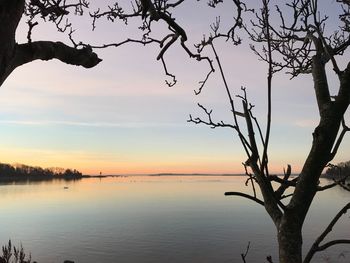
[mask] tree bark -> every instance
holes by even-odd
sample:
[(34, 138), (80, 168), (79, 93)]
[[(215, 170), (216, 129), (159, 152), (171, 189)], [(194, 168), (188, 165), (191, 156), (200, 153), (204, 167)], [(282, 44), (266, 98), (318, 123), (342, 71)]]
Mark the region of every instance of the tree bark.
[(277, 237), (278, 235), (279, 253), (279, 263), (302, 263), (302, 226), (295, 216), (286, 211), (282, 219), (278, 228), (278, 232)]
[(324, 168), (332, 158), (332, 152), (344, 114), (348, 107), (350, 95), (349, 93), (350, 87), (350, 63), (342, 75), (340, 83), (340, 91), (335, 101), (330, 101), (329, 97), (328, 86), (324, 69), (324, 65), (320, 63), (316, 56), (313, 59), (313, 70), (314, 86), (320, 114), (320, 121), (313, 134), (313, 140), (311, 149), (300, 174), (291, 201), (287, 206), (281, 219), (278, 229), (279, 255), (280, 263), (302, 263), (302, 228), (304, 221), (317, 190), (319, 179)]
[(24, 0), (14, 0), (10, 1), (2, 1), (0, 4), (0, 86), (3, 81), (3, 77), (6, 73), (7, 69), (14, 54), (15, 42), (15, 35), (16, 29), (24, 11)]
[(317, 191), (318, 182), (323, 169), (327, 163), (337, 132), (339, 128), (340, 120), (335, 120), (327, 124), (329, 134), (325, 136), (325, 131), (314, 131), (321, 133), (314, 136), (313, 144), (311, 150), (302, 170), (295, 190), (291, 201), (285, 210), (278, 228), (279, 258), (280, 263), (302, 263), (302, 229), (304, 221), (313, 199)]

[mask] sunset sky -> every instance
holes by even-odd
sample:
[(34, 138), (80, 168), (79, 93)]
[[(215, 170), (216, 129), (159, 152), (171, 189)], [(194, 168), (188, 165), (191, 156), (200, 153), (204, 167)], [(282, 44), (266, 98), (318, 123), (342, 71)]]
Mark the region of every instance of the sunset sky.
[[(228, 102), (222, 82), (217, 74), (211, 78), (200, 95), (195, 97), (193, 90), (198, 88), (198, 81), (202, 80), (207, 71), (207, 65), (188, 58), (177, 43), (166, 55), (169, 70), (177, 75), (178, 83), (175, 87), (170, 88), (165, 85), (162, 64), (155, 59), (160, 49), (155, 45), (146, 47), (132, 45), (96, 51), (103, 60), (96, 68), (88, 69), (66, 65), (57, 61), (44, 62), (37, 61), (18, 68), (7, 80), (0, 89), (0, 161), (7, 163), (22, 163), (47, 167), (57, 166), (75, 168), (87, 174), (130, 174), (167, 172), (180, 173), (240, 173), (244, 170), (241, 164), (246, 158), (236, 135), (232, 131), (224, 129), (212, 129), (186, 122), (189, 115), (203, 116), (196, 106), (198, 102), (212, 109), (215, 119), (231, 122)], [(299, 172), (311, 144), (313, 130), (318, 120), (318, 113), (312, 85), (311, 75), (306, 75), (291, 81), (287, 75), (281, 73), (273, 80), (273, 118), (269, 160), (272, 172), (281, 173), (287, 164), (291, 164), (294, 172)], [(238, 94), (241, 86), (247, 87), (248, 95), (255, 107), (255, 112), (263, 125), (266, 118), (266, 65), (258, 60), (248, 47), (249, 42), (245, 39), (244, 44), (238, 48), (223, 42), (218, 43), (218, 49), (230, 87)], [(89, 19), (81, 18), (78, 22), (77, 36), (87, 39), (92, 43), (105, 43), (122, 40), (139, 31), (135, 29), (141, 18), (127, 26), (101, 22), (98, 26), (98, 31), (92, 33)], [(219, 13), (230, 16), (229, 10), (221, 8), (212, 13), (206, 12), (191, 15), (191, 8), (178, 11), (177, 20), (187, 28), (191, 43), (198, 42)], [(44, 25), (33, 32), (33, 40), (64, 40), (67, 44), (67, 37), (56, 32), (52, 25)], [(346, 136), (335, 162), (349, 160), (350, 139)], [(18, 34), (18, 42), (25, 41), (26, 26), (23, 22)], [(328, 78), (334, 91), (338, 83), (333, 75)], [(165, 29), (160, 26), (160, 32)]]

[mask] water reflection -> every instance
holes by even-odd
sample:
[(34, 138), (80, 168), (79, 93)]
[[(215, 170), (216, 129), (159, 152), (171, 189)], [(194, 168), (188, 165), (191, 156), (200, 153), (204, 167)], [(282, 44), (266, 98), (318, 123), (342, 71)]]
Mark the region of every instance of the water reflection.
[[(245, 249), (247, 244), (251, 240), (251, 249), (246, 260), (253, 262), (262, 262), (266, 255), (276, 257), (275, 228), (260, 206), (250, 201), (235, 197), (224, 197), (224, 191), (250, 191), (244, 185), (245, 177), (195, 176), (135, 176), (127, 177), (82, 179), (78, 181), (50, 181), (41, 183), (5, 185), (0, 186), (0, 205), (2, 209), (0, 216), (0, 241), (4, 244), (10, 237), (15, 242), (22, 242), (26, 249), (32, 252), (32, 257), (39, 262), (61, 262), (65, 259), (71, 259), (77, 262), (118, 262), (124, 263), (137, 262), (241, 262), (240, 255)], [(349, 193), (334, 189), (319, 196), (312, 207), (305, 228), (305, 242), (307, 246), (313, 238), (317, 236), (334, 215), (349, 199)], [(349, 219), (347, 216), (335, 230), (337, 237), (349, 237)], [(346, 247), (329, 250), (326, 254), (335, 259)], [(324, 255), (319, 257), (321, 263)]]

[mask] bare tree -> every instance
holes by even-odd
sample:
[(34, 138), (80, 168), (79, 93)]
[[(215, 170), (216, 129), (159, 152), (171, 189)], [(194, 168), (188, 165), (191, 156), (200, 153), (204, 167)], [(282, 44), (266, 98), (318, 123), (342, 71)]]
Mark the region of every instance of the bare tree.
[[(81, 14), (89, 5), (83, 0), (76, 0), (75, 4), (64, 0), (0, 0), (0, 68), (1, 84), (16, 67), (37, 59), (47, 60), (55, 58), (69, 64), (92, 67), (101, 62), (92, 49), (115, 47), (131, 43), (159, 46), (158, 60), (162, 63), (165, 73), (170, 79), (165, 82), (172, 87), (176, 82), (176, 77), (168, 69), (165, 57), (167, 51), (178, 43), (189, 57), (208, 64), (208, 70), (195, 93), (199, 94), (205, 86), (209, 77), (217, 71), (222, 80), (232, 115), (232, 122), (216, 121), (212, 115), (212, 111), (199, 103), (205, 117), (190, 117), (188, 122), (207, 125), (213, 128), (230, 128), (236, 133), (248, 159), (243, 163), (249, 183), (252, 187), (252, 195), (239, 192), (227, 192), (226, 195), (240, 196), (252, 200), (264, 207), (276, 227), (279, 246), (279, 262), (284, 263), (293, 263), (310, 262), (315, 253), (337, 244), (349, 244), (350, 240), (335, 240), (322, 244), (324, 239), (338, 220), (350, 207), (347, 203), (312, 246), (304, 259), (302, 251), (302, 229), (304, 221), (314, 197), (319, 192), (338, 185), (343, 185), (344, 180), (339, 180), (330, 185), (320, 186), (319, 179), (323, 170), (336, 155), (344, 136), (350, 129), (346, 124), (344, 117), (350, 102), (350, 61), (344, 66), (339, 65), (339, 57), (346, 59), (344, 55), (350, 44), (350, 2), (346, 0), (337, 0), (335, 4), (340, 7), (338, 16), (339, 24), (338, 30), (327, 30), (327, 17), (319, 7), (319, 0), (291, 0), (273, 7), (269, 0), (261, 0), (260, 8), (252, 7), (240, 0), (227, 1), (219, 0), (208, 0), (208, 6), (213, 9), (222, 4), (231, 5), (234, 17), (230, 23), (223, 23), (219, 16), (212, 25), (210, 31), (194, 46), (188, 43), (190, 31), (175, 20), (176, 11), (185, 5), (185, 0), (134, 0), (127, 4), (121, 1), (107, 7), (89, 11), (91, 17), (93, 30), (98, 24), (99, 20), (105, 18), (112, 22), (119, 20), (127, 24), (130, 19), (138, 19), (142, 35), (140, 39), (126, 38), (117, 42), (100, 45), (87, 44), (74, 40), (70, 23), (64, 19), (72, 11), (76, 14)], [(312, 74), (320, 121), (313, 133), (312, 146), (299, 175), (291, 178), (291, 168), (289, 164), (282, 177), (270, 174), (268, 153), (271, 125), (273, 76), (280, 72), (288, 72), (293, 79), (302, 74)], [(267, 66), (267, 112), (266, 129), (263, 130), (253, 112), (253, 106), (249, 101), (246, 89), (242, 89), (240, 94), (234, 94), (228, 84), (216, 45), (221, 39), (236, 45), (249, 38), (252, 43), (250, 48)], [(72, 48), (60, 42), (41, 41), (31, 42), (31, 32), (40, 19), (55, 23), (59, 31), (69, 30)], [(29, 28), (27, 39), (29, 43), (17, 44), (15, 40), (15, 31), (24, 12), (27, 16)], [(331, 95), (327, 77), (329, 73), (326, 67), (329, 63), (340, 81), (336, 93)], [(168, 26), (168, 32), (161, 36), (153, 31), (155, 23), (162, 23)], [(269, 16), (273, 13), (278, 15), (280, 21), (274, 24)], [(290, 195), (285, 191), (292, 188)], [(239, 34), (247, 36), (241, 38)]]
[[(338, 59), (343, 56), (350, 44), (350, 2), (345, 0), (333, 4), (339, 5), (339, 28), (330, 32), (327, 27), (327, 17), (319, 8), (319, 0), (291, 0), (271, 8), (270, 0), (261, 0), (261, 7), (255, 10), (239, 0), (234, 0), (227, 3), (234, 6), (234, 18), (229, 26), (222, 29), (220, 16), (211, 26), (211, 30), (194, 48), (188, 44), (189, 31), (181, 26), (173, 17), (177, 8), (184, 4), (183, 0), (174, 1), (164, 0), (143, 0), (134, 2), (133, 9), (129, 14), (117, 3), (106, 11), (98, 10), (92, 14), (94, 26), (100, 18), (106, 17), (112, 21), (119, 19), (126, 22), (131, 18), (141, 16), (143, 20), (141, 28), (145, 32), (140, 40), (130, 39), (117, 43), (104, 45), (99, 47), (116, 46), (130, 42), (136, 42), (144, 45), (154, 43), (159, 45), (160, 51), (157, 60), (161, 61), (164, 67), (165, 74), (172, 78), (172, 82), (167, 82), (169, 86), (175, 84), (176, 78), (168, 69), (164, 57), (168, 49), (178, 42), (189, 57), (209, 63), (209, 70), (201, 82), (196, 94), (201, 92), (211, 74), (217, 70), (223, 82), (224, 89), (227, 95), (232, 114), (232, 122), (215, 121), (211, 111), (201, 104), (197, 105), (203, 110), (204, 117), (190, 117), (189, 122), (207, 125), (213, 128), (230, 127), (237, 135), (248, 158), (243, 164), (248, 178), (247, 182), (252, 186), (253, 195), (239, 192), (227, 192), (226, 195), (240, 196), (254, 201), (264, 207), (276, 227), (279, 246), (279, 262), (284, 263), (310, 262), (314, 254), (336, 244), (349, 244), (350, 240), (334, 240), (321, 245), (321, 243), (337, 221), (349, 208), (349, 203), (344, 207), (315, 242), (303, 260), (302, 250), (302, 229), (304, 221), (314, 197), (317, 193), (343, 183), (342, 179), (330, 185), (320, 187), (319, 180), (322, 172), (335, 156), (345, 135), (350, 129), (346, 124), (344, 117), (350, 101), (350, 60), (343, 69), (338, 63)], [(293, 79), (302, 74), (312, 74), (320, 121), (313, 133), (312, 147), (299, 175), (291, 178), (291, 168), (289, 164), (282, 177), (271, 175), (269, 169), (268, 147), (270, 141), (272, 93), (273, 76), (279, 72), (288, 72)], [(266, 130), (263, 131), (253, 112), (253, 106), (249, 102), (246, 90), (242, 89), (241, 94), (234, 95), (226, 80), (225, 72), (215, 45), (221, 38), (238, 46), (243, 40), (238, 33), (247, 35), (252, 42), (251, 48), (260, 60), (267, 62), (267, 111)], [(328, 82), (326, 64), (332, 67), (339, 80), (339, 86), (336, 94), (331, 95)], [(170, 33), (158, 39), (152, 36), (152, 29), (155, 22), (167, 23)], [(212, 9), (225, 2), (221, 0), (210, 0), (208, 4)], [(276, 13), (280, 21), (276, 24), (272, 23), (270, 17), (272, 13)], [(285, 193), (288, 188), (294, 188), (289, 195)], [(280, 186), (276, 187), (271, 182), (276, 182)], [(242, 103), (237, 105), (237, 97)], [(262, 198), (256, 193), (260, 190)]]

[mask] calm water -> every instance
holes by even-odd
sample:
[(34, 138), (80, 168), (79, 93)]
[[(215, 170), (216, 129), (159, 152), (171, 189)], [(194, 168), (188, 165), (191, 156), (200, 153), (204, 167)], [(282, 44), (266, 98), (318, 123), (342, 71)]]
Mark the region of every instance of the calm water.
[[(108, 262), (129, 263), (140, 262), (144, 263), (197, 262), (241, 262), (240, 253), (244, 252), (249, 241), (252, 247), (247, 258), (248, 262), (263, 262), (267, 255), (272, 255), (276, 259), (275, 228), (261, 206), (237, 197), (225, 197), (223, 192), (241, 190), (249, 192), (250, 188), (244, 187), (244, 177), (198, 176), (194, 177), (184, 176), (164, 176), (160, 177), (140, 176), (124, 178), (85, 179), (73, 182), (56, 181), (40, 183), (0, 185), (0, 241), (3, 245), (10, 237), (15, 244), (22, 243), (26, 251), (32, 251), (32, 258), (40, 263), (61, 263), (66, 259), (87, 263)], [(305, 225), (304, 236), (305, 248), (309, 247), (310, 243), (332, 219), (335, 213), (349, 201), (350, 194), (340, 189), (333, 189), (320, 194), (315, 201)], [(320, 255), (315, 262), (350, 262), (350, 247), (343, 246), (331, 249)], [(347, 214), (334, 231), (333, 237), (346, 238), (350, 237), (350, 220)], [(346, 258), (338, 255), (344, 253)]]

